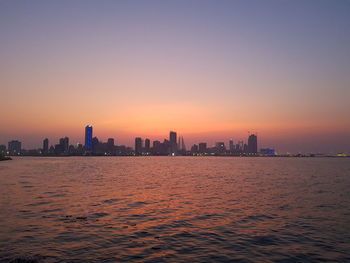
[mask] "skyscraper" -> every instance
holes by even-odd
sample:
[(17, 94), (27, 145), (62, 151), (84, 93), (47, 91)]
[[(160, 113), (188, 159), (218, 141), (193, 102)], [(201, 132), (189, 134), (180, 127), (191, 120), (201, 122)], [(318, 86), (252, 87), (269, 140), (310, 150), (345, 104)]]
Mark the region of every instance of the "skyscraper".
[(232, 139), (230, 139), (229, 142), (229, 147), (230, 153), (233, 153), (234, 151), (234, 143)]
[(147, 137), (145, 140), (145, 152), (148, 153), (150, 152), (150, 141)]
[(45, 138), (43, 141), (43, 152), (41, 152), (45, 155), (47, 155), (49, 151), (49, 142), (48, 138)]
[(247, 152), (251, 154), (256, 154), (257, 152), (258, 147), (257, 144), (257, 136), (255, 134), (251, 134), (248, 138), (248, 141)]
[(93, 146), (92, 145), (93, 129), (94, 128), (90, 125), (89, 125), (85, 127), (85, 150), (88, 151), (92, 151)]
[(135, 154), (137, 155), (141, 155), (142, 153), (142, 139), (140, 137), (136, 137), (138, 138), (135, 138)]
[(177, 151), (177, 133), (172, 131), (170, 131), (169, 137), (170, 145), (170, 149), (172, 155), (174, 152), (174, 155)]

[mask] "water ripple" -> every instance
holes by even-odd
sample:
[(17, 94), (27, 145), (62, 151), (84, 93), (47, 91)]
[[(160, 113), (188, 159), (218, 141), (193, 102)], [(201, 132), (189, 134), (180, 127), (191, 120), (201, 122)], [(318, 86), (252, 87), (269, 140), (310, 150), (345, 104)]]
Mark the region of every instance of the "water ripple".
[(6, 164), (6, 169), (0, 168), (1, 185), (0, 242), (0, 262), (193, 262), (350, 262), (350, 191), (349, 162), (340, 159), (314, 158), (307, 159), (287, 158), (191, 158), (187, 157), (91, 158), (74, 157), (70, 158), (21, 158), (15, 162)]

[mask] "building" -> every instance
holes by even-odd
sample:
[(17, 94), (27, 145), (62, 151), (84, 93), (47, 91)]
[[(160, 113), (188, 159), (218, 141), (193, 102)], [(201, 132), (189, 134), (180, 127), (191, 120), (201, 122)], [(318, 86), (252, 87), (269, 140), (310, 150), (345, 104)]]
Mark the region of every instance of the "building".
[(135, 155), (141, 155), (142, 153), (142, 138), (138, 137), (136, 138), (135, 139)]
[(145, 141), (145, 147), (144, 148), (146, 149), (144, 149), (146, 153), (150, 153), (150, 139), (146, 138)]
[(89, 152), (91, 152), (93, 149), (92, 139), (93, 137), (93, 127), (90, 125), (89, 125), (85, 127), (85, 150)]
[(49, 149), (49, 153), (50, 155), (54, 155), (55, 153), (55, 147), (51, 145)]
[(276, 155), (276, 153), (275, 149), (267, 148), (262, 148), (264, 149), (260, 149), (260, 153), (264, 155), (267, 155), (272, 156)]
[(155, 140), (154, 142), (153, 140), (152, 153), (154, 155), (160, 155), (161, 151), (161, 142), (157, 140)]
[(198, 146), (199, 150), (199, 153), (203, 153), (201, 154), (207, 153), (207, 143), (199, 143), (199, 148)]
[(67, 155), (69, 152), (69, 139), (68, 137), (64, 137), (59, 139), (59, 144), (56, 144), (54, 148), (54, 151), (56, 155)]
[(43, 141), (43, 149), (42, 154), (44, 155), (48, 155), (49, 151), (49, 142), (48, 138), (45, 138)]
[(61, 138), (59, 141), (59, 145), (60, 144), (63, 150), (64, 151), (62, 152), (67, 154), (69, 151), (69, 138), (67, 137), (63, 137), (65, 138)]
[(251, 134), (248, 138), (247, 153), (250, 154), (257, 154), (258, 150), (257, 152), (258, 147), (257, 142), (257, 136), (255, 134)]
[(248, 145), (246, 144), (244, 144), (243, 147), (243, 153), (249, 153), (248, 149)]
[(108, 138), (107, 143), (106, 150), (109, 155), (115, 155), (116, 151), (115, 147), (115, 143), (114, 138)]
[(216, 150), (217, 155), (218, 154), (222, 154), (226, 152), (226, 148), (224, 142), (216, 142), (215, 146)]
[(198, 145), (194, 144), (191, 148), (190, 152), (191, 152), (192, 155), (196, 155), (198, 152)]
[(91, 141), (92, 143), (92, 151), (95, 155), (96, 154), (100, 151), (100, 143), (97, 137), (93, 137)]
[(8, 151), (10, 155), (19, 155), (21, 152), (21, 142), (17, 140), (13, 140), (9, 142), (8, 143)]
[(229, 149), (230, 153), (233, 153), (235, 150), (234, 143), (232, 139), (230, 139), (229, 142)]
[(78, 143), (76, 149), (76, 154), (78, 155), (82, 155), (84, 152), (84, 148), (82, 144), (80, 143)]
[(241, 141), (237, 141), (239, 142), (235, 145), (235, 151), (233, 151), (237, 154), (239, 154), (243, 153), (244, 149), (244, 143), (241, 139)]
[(69, 155), (76, 155), (77, 154), (76, 147), (75, 149), (74, 145), (69, 145), (68, 152)]
[(172, 154), (176, 154), (177, 152), (177, 133), (173, 131), (170, 131), (169, 135), (170, 149), (170, 153)]
[(172, 148), (170, 141), (165, 139), (164, 139), (163, 143), (161, 145), (161, 155), (170, 155), (168, 154), (172, 155), (174, 153), (171, 150), (171, 146)]
[(0, 145), (0, 155), (1, 153), (4, 154), (6, 153), (6, 145)]

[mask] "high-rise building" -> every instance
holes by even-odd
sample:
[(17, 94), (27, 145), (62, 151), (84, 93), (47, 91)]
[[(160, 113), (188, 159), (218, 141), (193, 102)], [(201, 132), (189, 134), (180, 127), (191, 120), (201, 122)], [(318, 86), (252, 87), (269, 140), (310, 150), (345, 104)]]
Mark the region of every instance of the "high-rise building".
[(194, 155), (198, 153), (198, 145), (194, 144), (191, 148), (191, 154)]
[(9, 142), (8, 143), (8, 150), (11, 155), (19, 155), (21, 152), (21, 142), (17, 140), (13, 140)]
[(199, 143), (199, 152), (202, 153), (206, 153), (207, 151), (207, 143)]
[(48, 138), (45, 138), (43, 141), (43, 152), (41, 152), (45, 155), (47, 155), (49, 152), (49, 142)]
[(135, 139), (135, 154), (137, 155), (141, 155), (142, 153), (142, 138), (138, 137), (136, 138)]
[(82, 155), (83, 153), (83, 145), (80, 143), (78, 143), (76, 149), (76, 151), (78, 155)]
[(113, 155), (115, 155), (115, 142), (113, 138), (108, 138), (107, 143), (107, 149), (106, 149), (108, 153), (108, 154)]
[(248, 149), (248, 145), (246, 144), (244, 144), (243, 147), (243, 153), (249, 153)]
[(100, 142), (97, 137), (93, 137), (91, 141), (92, 143), (92, 152), (95, 154), (99, 152), (100, 151), (100, 147), (98, 146), (100, 146)]
[(162, 145), (160, 141), (156, 140), (154, 141), (153, 142), (152, 153), (155, 155), (160, 155), (161, 151), (161, 145)]
[(91, 125), (87, 125), (85, 128), (85, 150), (88, 151), (92, 151), (93, 147), (92, 143), (93, 133), (93, 127)]
[(233, 153), (235, 149), (234, 150), (235, 146), (234, 148), (234, 143), (232, 139), (230, 139), (229, 142), (229, 147), (230, 153)]
[(161, 145), (161, 155), (170, 155), (168, 154), (172, 155), (174, 153), (171, 150), (171, 144), (169, 140), (164, 139), (163, 143)]
[(145, 141), (145, 152), (148, 153), (150, 152), (150, 139), (146, 138)]
[(65, 138), (61, 138), (59, 142), (59, 143), (62, 147), (64, 153), (68, 153), (69, 145), (69, 138), (67, 137), (63, 137)]
[(256, 154), (258, 150), (256, 149), (258, 149), (257, 142), (257, 136), (255, 134), (251, 134), (248, 138), (248, 141), (247, 152), (251, 154)]
[(242, 153), (244, 148), (244, 145), (243, 141), (238, 141), (238, 142), (235, 147), (235, 152), (238, 153)]
[(177, 152), (177, 133), (173, 131), (170, 131), (169, 137), (170, 145), (170, 150), (171, 154), (173, 154)]

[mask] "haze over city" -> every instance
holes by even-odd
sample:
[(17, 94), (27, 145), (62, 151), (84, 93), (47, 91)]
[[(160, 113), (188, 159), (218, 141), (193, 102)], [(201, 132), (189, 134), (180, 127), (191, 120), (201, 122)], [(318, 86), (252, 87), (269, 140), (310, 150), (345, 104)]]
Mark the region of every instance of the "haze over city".
[(89, 123), (93, 125), (96, 136), (104, 141), (111, 136), (119, 144), (133, 146), (135, 137), (149, 138), (153, 141), (164, 137), (171, 130), (175, 130), (185, 138), (187, 145), (205, 141), (212, 146), (216, 141), (245, 140), (249, 131), (259, 133), (259, 147), (273, 147), (279, 152), (350, 152), (350, 123), (348, 106), (350, 95), (350, 38), (349, 1), (301, 1), (45, 1), (1, 1), (0, 6), (0, 89), (1, 93), (0, 114), (0, 145), (14, 139), (22, 141), (24, 149), (41, 147), (43, 139), (47, 137), (53, 142), (67, 135), (72, 143), (84, 141), (84, 126)]

